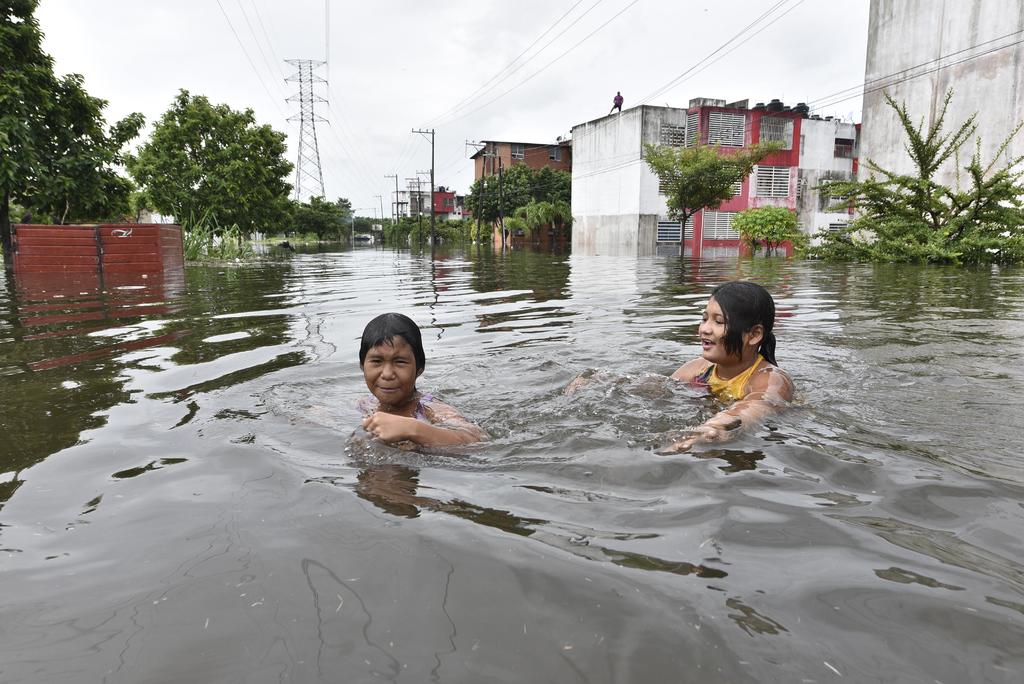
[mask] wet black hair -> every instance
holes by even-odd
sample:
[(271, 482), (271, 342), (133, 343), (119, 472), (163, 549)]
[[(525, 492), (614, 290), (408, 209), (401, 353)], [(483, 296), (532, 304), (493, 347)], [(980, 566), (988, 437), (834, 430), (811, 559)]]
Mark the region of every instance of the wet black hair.
[(400, 336), (409, 344), (413, 351), (418, 373), (425, 368), (425, 356), (422, 343), (421, 331), (414, 321), (403, 314), (391, 312), (379, 315), (370, 321), (363, 330), (359, 353), (360, 368), (364, 364), (367, 353), (372, 348), (384, 343), (393, 344), (394, 336)]
[(775, 306), (773, 298), (765, 288), (755, 283), (747, 281), (730, 281), (715, 287), (711, 294), (725, 315), (726, 331), (724, 342), (725, 349), (728, 354), (741, 356), (743, 343), (742, 335), (758, 324), (762, 325), (764, 332), (758, 351), (770, 364), (777, 365), (775, 357), (776, 340), (772, 330), (775, 317)]

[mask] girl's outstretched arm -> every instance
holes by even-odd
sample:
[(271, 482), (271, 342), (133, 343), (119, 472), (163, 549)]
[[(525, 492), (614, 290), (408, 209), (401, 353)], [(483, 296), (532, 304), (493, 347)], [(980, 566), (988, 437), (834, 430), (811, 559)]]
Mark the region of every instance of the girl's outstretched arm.
[(766, 416), (786, 408), (793, 399), (793, 384), (787, 373), (778, 368), (770, 365), (754, 374), (749, 381), (748, 392), (743, 398), (717, 414), (693, 430), (693, 434), (668, 446), (663, 453), (674, 453), (688, 450), (698, 443), (714, 443), (728, 441), (739, 435), (744, 428), (760, 423)]
[(453, 407), (435, 400), (424, 406), (430, 423), (413, 418), (384, 413), (379, 411), (375, 412), (363, 420), (363, 427), (376, 437), (386, 442), (411, 441), (424, 446), (444, 446), (474, 443), (486, 439), (487, 435), (482, 429), (470, 422)]

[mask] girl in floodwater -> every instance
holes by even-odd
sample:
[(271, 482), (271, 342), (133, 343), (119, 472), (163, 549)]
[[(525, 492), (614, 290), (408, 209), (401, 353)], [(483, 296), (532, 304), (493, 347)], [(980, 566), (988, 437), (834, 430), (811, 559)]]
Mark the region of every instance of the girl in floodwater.
[(697, 443), (726, 441), (737, 434), (745, 426), (757, 423), (767, 415), (786, 407), (793, 398), (794, 386), (788, 374), (777, 366), (775, 358), (776, 339), (772, 331), (775, 315), (774, 301), (766, 289), (749, 281), (731, 281), (715, 287), (702, 316), (698, 331), (703, 352), (701, 357), (689, 361), (674, 372), (671, 378), (706, 388), (720, 400), (730, 405), (695, 429), (685, 438), (675, 442), (667, 448), (667, 452), (685, 451)]
[(374, 437), (388, 443), (410, 442), (423, 446), (441, 446), (473, 443), (486, 438), (484, 431), (471, 423), (452, 407), (418, 391), (415, 383), (426, 367), (420, 329), (409, 317), (398, 313), (385, 313), (371, 320), (363, 331), (359, 353), (359, 362), (372, 397), (362, 401), (361, 405), (366, 415), (361, 425)]
[[(794, 388), (790, 377), (776, 365), (774, 354), (776, 343), (772, 330), (775, 316), (774, 300), (762, 286), (746, 281), (731, 281), (715, 287), (704, 311), (698, 331), (703, 352), (702, 356), (686, 363), (672, 374), (671, 378), (710, 391), (719, 401), (730, 405), (663, 449), (662, 454), (685, 451), (702, 442), (724, 442), (740, 434), (742, 428), (758, 423), (765, 416), (786, 407), (793, 398)], [(563, 394), (572, 394), (601, 374), (585, 373), (575, 379), (563, 390)], [(642, 384), (646, 393), (652, 384), (647, 377)]]

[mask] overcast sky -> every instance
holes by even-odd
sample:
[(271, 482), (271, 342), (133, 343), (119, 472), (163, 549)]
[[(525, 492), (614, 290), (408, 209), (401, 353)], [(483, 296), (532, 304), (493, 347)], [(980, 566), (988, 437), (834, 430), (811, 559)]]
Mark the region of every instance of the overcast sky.
[(693, 96), (765, 102), (776, 96), (788, 103), (829, 104), (816, 113), (860, 121), (860, 97), (832, 104), (829, 95), (863, 83), (869, 0), (733, 0), (726, 2), (675, 0), (369, 0), (359, 3), (315, 0), (42, 0), (37, 16), (58, 73), (81, 72), (90, 93), (108, 100), (108, 123), (137, 110), (152, 124), (182, 88), (236, 108), (253, 108), (257, 120), (289, 134), (290, 161), (296, 160), (299, 123), (286, 121), (299, 107), (284, 100), (298, 89), (283, 79), (294, 71), (283, 59), (329, 59), (319, 73), (330, 81), (317, 92), (330, 100), (317, 111), (331, 122), (317, 127), (327, 197), (350, 199), (361, 215), (371, 216), (381, 194), (387, 216), (395, 181), (383, 177), (397, 172), (402, 190), (407, 179), (430, 169), (430, 144), (411, 128), (436, 128), (436, 182), (465, 193), (474, 176), (465, 141), (494, 140), (552, 143), (578, 124), (606, 115), (616, 90), (622, 90), (626, 108), (643, 103), (684, 107)]

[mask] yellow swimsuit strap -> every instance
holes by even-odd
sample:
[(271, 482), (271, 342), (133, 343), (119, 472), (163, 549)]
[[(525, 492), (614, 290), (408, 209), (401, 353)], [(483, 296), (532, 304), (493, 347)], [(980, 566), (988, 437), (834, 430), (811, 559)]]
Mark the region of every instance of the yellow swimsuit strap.
[(759, 353), (757, 359), (749, 368), (736, 376), (727, 380), (720, 379), (717, 373), (717, 365), (713, 366), (712, 371), (707, 381), (710, 391), (719, 399), (723, 401), (735, 401), (741, 399), (745, 396), (744, 389), (749, 379), (765, 360)]

